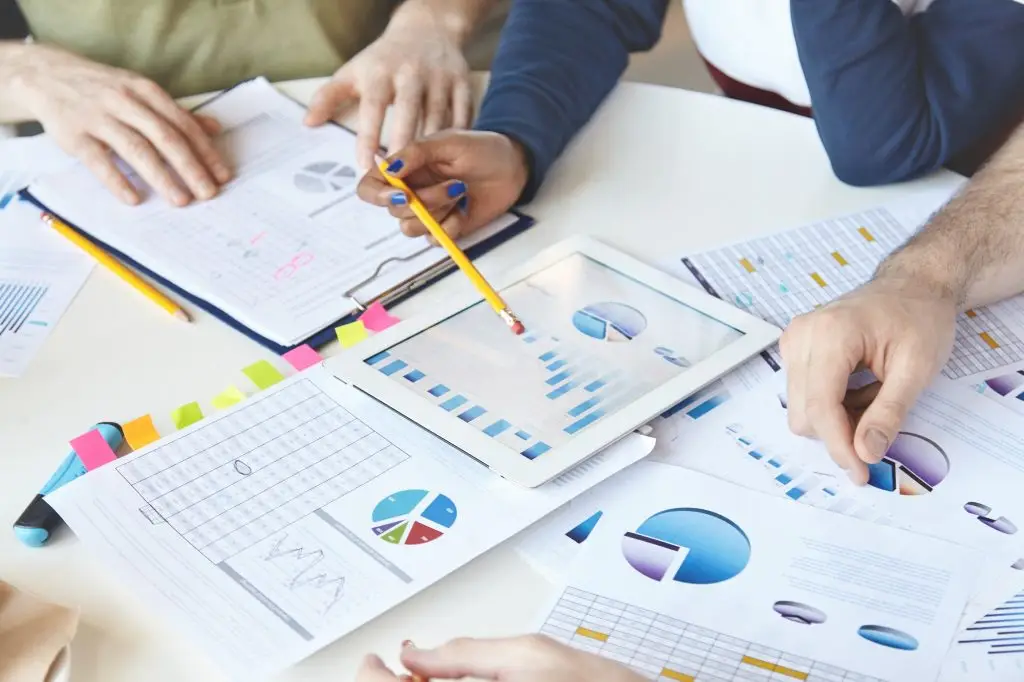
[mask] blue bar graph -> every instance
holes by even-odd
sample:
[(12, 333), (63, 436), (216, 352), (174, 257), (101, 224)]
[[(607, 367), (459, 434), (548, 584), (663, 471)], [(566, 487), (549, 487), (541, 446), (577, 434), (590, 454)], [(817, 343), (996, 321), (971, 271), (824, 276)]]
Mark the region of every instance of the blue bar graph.
[(782, 473), (777, 476), (775, 480), (783, 485), (788, 485), (793, 480), (792, 477), (785, 473)]
[(598, 379), (585, 386), (584, 389), (588, 392), (595, 392), (606, 385), (606, 380), (602, 379)]
[(576, 381), (569, 381), (550, 392), (545, 396), (549, 399), (554, 400), (569, 392), (578, 385)]
[(577, 417), (593, 407), (600, 403), (601, 399), (597, 397), (586, 400), (586, 401), (569, 410), (568, 414), (573, 417)]
[(543, 442), (538, 442), (521, 452), (521, 454), (531, 460), (535, 459), (549, 451), (552, 448)]
[(556, 385), (567, 379), (571, 376), (571, 372), (567, 370), (554, 375), (545, 382), (549, 385), (555, 386)]
[(522, 440), (530, 440), (532, 435), (527, 432), (520, 430), (515, 433), (516, 437)]
[(698, 419), (725, 402), (727, 398), (724, 396), (713, 396), (687, 413), (692, 419)]
[(507, 420), (500, 419), (484, 429), (484, 433), (491, 437), (496, 437), (510, 428), (511, 428), (511, 424)]
[(835, 496), (838, 494), (837, 493), (834, 489), (826, 487), (827, 488), (823, 488), (824, 493), (825, 493), (830, 496)]
[(524, 343), (531, 344), (537, 341), (537, 338), (532, 335), (528, 334), (521, 338)]
[(15, 282), (0, 282), (0, 336), (7, 332), (18, 333), (26, 322), (31, 323), (28, 319), (42, 300), (48, 291), (48, 287), (40, 285)]
[(748, 453), (749, 456), (755, 459), (759, 460), (763, 458), (762, 454), (756, 450), (750, 450)]
[(794, 500), (798, 500), (806, 494), (807, 492), (798, 487), (793, 487), (786, 492), (787, 496)]
[[(661, 415), (664, 418), (669, 418), (682, 411), (694, 403), (698, 398), (697, 394), (688, 397), (675, 405)], [(594, 384), (601, 384), (597, 388), (605, 385), (599, 380), (583, 388), (589, 392), (594, 392), (591, 388)]]
[(555, 371), (563, 367), (567, 364), (566, 360), (561, 359), (553, 362), (546, 367), (550, 371)]
[(457, 395), (440, 404), (440, 407), (450, 412), (460, 407), (466, 403), (467, 399), (461, 395)]
[(390, 376), (398, 372), (407, 367), (407, 363), (401, 360), (395, 360), (378, 370), (383, 374)]
[(604, 416), (604, 411), (599, 409), (592, 412), (563, 429), (566, 433), (573, 435)]
[(390, 353), (386, 351), (383, 351), (369, 358), (364, 361), (365, 363), (370, 365), (374, 365), (378, 363), (382, 360), (390, 357)]
[(415, 383), (422, 379), (425, 376), (423, 372), (414, 369), (403, 376), (405, 379), (412, 383)]
[(446, 386), (442, 384), (438, 384), (433, 387), (428, 391), (430, 395), (436, 397), (440, 397), (448, 393), (450, 389)]
[(486, 412), (485, 408), (478, 406), (474, 406), (458, 415), (459, 419), (467, 423), (471, 422)]
[(776, 468), (781, 468), (782, 464), (782, 463), (775, 459), (770, 459), (768, 462), (769, 465)]
[(543, 362), (547, 362), (555, 358), (557, 354), (555, 351), (548, 351), (538, 357)]

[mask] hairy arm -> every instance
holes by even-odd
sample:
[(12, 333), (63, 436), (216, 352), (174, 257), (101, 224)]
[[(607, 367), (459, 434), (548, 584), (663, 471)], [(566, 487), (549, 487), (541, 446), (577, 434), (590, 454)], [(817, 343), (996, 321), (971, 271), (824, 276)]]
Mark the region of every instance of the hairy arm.
[(1003, 148), (960, 194), (900, 250), (883, 262), (876, 273), (876, 279), (884, 279), (923, 282), (953, 299), (961, 309), (984, 305), (1024, 292), (1024, 125), (1021, 125)]

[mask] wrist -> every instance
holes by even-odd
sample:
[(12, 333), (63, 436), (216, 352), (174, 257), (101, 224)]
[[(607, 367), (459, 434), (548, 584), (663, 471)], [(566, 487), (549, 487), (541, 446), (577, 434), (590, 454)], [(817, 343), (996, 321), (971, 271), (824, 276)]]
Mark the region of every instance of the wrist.
[(964, 307), (967, 295), (967, 285), (959, 275), (959, 268), (938, 263), (928, 258), (919, 258), (910, 248), (895, 253), (881, 263), (876, 272), (871, 283), (888, 288), (896, 289), (907, 295), (949, 301), (958, 309)]
[(14, 94), (24, 82), (26, 58), (26, 54), (30, 55), (34, 45), (19, 41), (0, 41), (0, 92)]
[(479, 0), (406, 0), (395, 10), (384, 34), (413, 31), (420, 35), (427, 33), (434, 36), (439, 36), (460, 47), (464, 44), (472, 33), (477, 23)]

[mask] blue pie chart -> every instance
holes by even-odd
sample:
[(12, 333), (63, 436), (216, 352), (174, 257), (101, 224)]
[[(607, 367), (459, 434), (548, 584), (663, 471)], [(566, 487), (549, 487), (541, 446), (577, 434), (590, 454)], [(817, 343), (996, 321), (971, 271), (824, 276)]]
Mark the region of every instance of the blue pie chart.
[(660, 512), (649, 518), (634, 532), (628, 532), (623, 536), (622, 549), (624, 557), (633, 568), (646, 577), (658, 581), (670, 580), (681, 583), (700, 585), (719, 583), (739, 575), (748, 564), (751, 554), (751, 544), (743, 530), (728, 518), (711, 511), (695, 508), (678, 508)]
[(617, 302), (602, 302), (585, 306), (574, 313), (572, 323), (577, 330), (584, 335), (597, 340), (611, 342), (624, 342), (632, 340), (646, 329), (647, 321), (641, 312), (630, 306)]
[(858, 633), (862, 638), (875, 644), (899, 650), (912, 651), (917, 649), (919, 645), (917, 640), (913, 636), (899, 630), (885, 626), (877, 625), (865, 625), (858, 628)]

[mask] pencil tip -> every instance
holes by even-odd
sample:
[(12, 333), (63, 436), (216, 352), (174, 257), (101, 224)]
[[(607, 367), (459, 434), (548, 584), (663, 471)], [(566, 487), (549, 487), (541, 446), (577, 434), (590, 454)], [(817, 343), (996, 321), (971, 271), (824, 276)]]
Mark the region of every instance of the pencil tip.
[(181, 309), (179, 309), (174, 312), (174, 316), (178, 319), (188, 323), (192, 323), (192, 319), (188, 313)]

